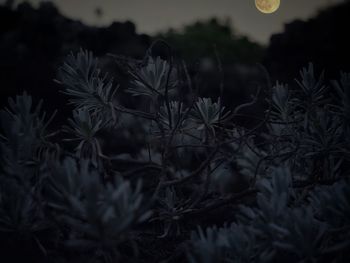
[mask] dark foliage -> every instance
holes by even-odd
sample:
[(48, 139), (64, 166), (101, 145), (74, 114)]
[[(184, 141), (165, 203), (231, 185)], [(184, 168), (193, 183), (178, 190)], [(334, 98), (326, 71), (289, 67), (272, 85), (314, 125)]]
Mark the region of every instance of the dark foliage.
[[(350, 262), (350, 188), (349, 184), (350, 160), (350, 73), (339, 72), (340, 68), (349, 71), (346, 47), (348, 43), (341, 28), (347, 21), (348, 2), (320, 13), (318, 17), (306, 22), (296, 22), (286, 27), (286, 32), (272, 38), (266, 59), (267, 71), (263, 67), (248, 65), (259, 60), (263, 51), (261, 47), (236, 34), (230, 26), (215, 20), (188, 25), (183, 33), (170, 31), (162, 36), (170, 42), (156, 41), (149, 46), (149, 37), (136, 34), (133, 23), (115, 23), (105, 28), (89, 27), (61, 16), (52, 4), (44, 3), (36, 11), (28, 3), (11, 10), (11, 1), (0, 8), (0, 35), (0, 80), (3, 86), (1, 100), (15, 94), (0, 111), (0, 262), (102, 262), (335, 262)], [(276, 79), (288, 80), (288, 84), (272, 83), (268, 71)], [(318, 68), (326, 67), (326, 72), (319, 72), (307, 61), (315, 61)], [(189, 67), (174, 50), (173, 46), (190, 62)], [(212, 44), (213, 35), (217, 41), (216, 49)], [(242, 100), (242, 90), (246, 90), (246, 98)], [(42, 95), (46, 98), (44, 102), (38, 100)], [(55, 108), (66, 114), (56, 114)]]
[[(145, 103), (138, 108), (129, 108), (118, 100), (120, 92), (109, 77), (101, 72), (98, 61), (90, 52), (81, 50), (68, 56), (60, 68), (57, 80), (74, 109), (73, 117), (60, 129), (52, 134), (50, 127), (51, 117), (46, 116), (40, 104), (35, 105), (26, 93), (9, 100), (8, 107), (1, 111), (0, 228), (1, 258), (4, 262), (100, 262), (349, 262), (350, 234), (349, 172), (350, 146), (349, 136), (350, 74), (343, 73), (339, 81), (325, 82), (322, 74), (317, 74), (311, 64), (302, 70), (297, 81), (299, 88), (293, 90), (282, 84), (268, 85), (264, 96), (268, 106), (263, 116), (245, 116), (245, 118), (258, 118), (258, 124), (249, 129), (235, 123), (244, 108), (255, 104), (261, 96), (255, 95), (250, 102), (229, 110), (223, 105), (220, 97), (215, 99), (198, 97), (192, 86), (192, 82), (183, 63), (178, 64), (171, 56), (168, 60), (150, 56), (151, 49), (140, 64), (124, 64), (131, 80), (127, 90), (129, 94), (140, 98)], [(117, 136), (127, 143), (140, 142), (133, 154), (109, 147), (109, 137), (104, 137), (104, 132)], [(334, 91), (333, 98), (327, 95), (331, 85)], [(59, 134), (64, 140), (54, 140)]]
[(301, 67), (312, 61), (321, 68), (327, 68), (327, 77), (332, 78), (336, 78), (340, 70), (350, 71), (349, 61), (350, 57), (348, 49), (350, 42), (346, 28), (350, 23), (350, 1), (344, 1), (344, 2), (329, 8), (321, 11), (317, 16), (306, 21), (297, 20), (286, 24), (283, 33), (277, 34), (272, 36), (265, 56), (264, 63), (274, 79), (291, 82)]

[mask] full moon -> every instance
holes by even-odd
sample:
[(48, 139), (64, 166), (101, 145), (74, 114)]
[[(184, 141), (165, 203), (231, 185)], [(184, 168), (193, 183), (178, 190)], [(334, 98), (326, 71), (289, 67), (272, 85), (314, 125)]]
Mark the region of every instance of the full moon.
[(273, 12), (277, 11), (280, 5), (280, 0), (255, 0), (255, 4), (257, 9), (261, 12), (267, 14), (273, 13)]

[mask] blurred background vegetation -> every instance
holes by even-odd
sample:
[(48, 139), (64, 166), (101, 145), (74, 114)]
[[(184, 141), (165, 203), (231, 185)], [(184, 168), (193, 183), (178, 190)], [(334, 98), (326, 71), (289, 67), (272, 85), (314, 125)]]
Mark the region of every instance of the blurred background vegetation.
[[(349, 24), (350, 1), (333, 6), (322, 11), (316, 16), (306, 21), (296, 21), (286, 24), (283, 32), (272, 36), (268, 45), (262, 45), (237, 32), (231, 20), (214, 18), (193, 23), (185, 26), (181, 29), (171, 29), (160, 34), (152, 36), (137, 34), (135, 25), (131, 22), (115, 22), (105, 27), (93, 27), (65, 17), (60, 13), (53, 3), (43, 2), (36, 9), (27, 2), (14, 6), (12, 1), (8, 1), (0, 7), (0, 81), (1, 85), (0, 104), (4, 105), (9, 97), (26, 90), (35, 97), (45, 98), (45, 106), (49, 111), (66, 105), (66, 98), (58, 92), (58, 88), (54, 81), (58, 66), (66, 55), (82, 48), (90, 50), (99, 57), (103, 67), (114, 75), (116, 83), (120, 83), (122, 87), (127, 84), (127, 76), (107, 53), (127, 56), (134, 59), (141, 60), (152, 42), (156, 39), (162, 38), (173, 47), (176, 58), (186, 61), (190, 73), (201, 96), (215, 97), (219, 95), (219, 85), (223, 80), (224, 88), (224, 103), (231, 108), (249, 99), (248, 94), (254, 93), (260, 84), (264, 87), (267, 77), (259, 64), (266, 68), (272, 81), (293, 82), (293, 78), (298, 75), (299, 69), (310, 62), (314, 62), (317, 70), (326, 69), (327, 78), (337, 78), (339, 70), (350, 71), (349, 50), (350, 43), (345, 26)], [(153, 50), (156, 55), (167, 56), (164, 48), (160, 45)], [(63, 119), (71, 111), (67, 105), (66, 110), (58, 115)], [(102, 10), (96, 9), (96, 15), (103, 16)], [(222, 62), (222, 73), (219, 69)], [(253, 113), (257, 109), (250, 109)]]

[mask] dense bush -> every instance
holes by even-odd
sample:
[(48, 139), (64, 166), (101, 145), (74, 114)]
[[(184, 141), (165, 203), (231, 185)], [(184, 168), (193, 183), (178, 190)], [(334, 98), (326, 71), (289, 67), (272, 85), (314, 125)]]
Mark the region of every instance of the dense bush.
[[(266, 89), (258, 88), (252, 100), (229, 111), (222, 103), (222, 96), (216, 99), (198, 97), (184, 63), (179, 64), (171, 57), (166, 61), (148, 52), (142, 63), (125, 66), (132, 80), (127, 90), (118, 90), (108, 76), (100, 71), (97, 60), (90, 52), (82, 51), (69, 56), (60, 68), (57, 81), (76, 110), (61, 130), (50, 132), (50, 124), (55, 116), (47, 117), (39, 105), (33, 105), (31, 97), (25, 93), (9, 100), (9, 106), (1, 112), (0, 236), (3, 262), (31, 261), (36, 262), (170, 262), (345, 262), (349, 261), (350, 220), (349, 152), (350, 74), (342, 73), (340, 81), (325, 82), (322, 75), (317, 76), (312, 65), (302, 71), (298, 81), (299, 89), (293, 90), (279, 83), (273, 86), (266, 78)], [(263, 117), (244, 115), (242, 110), (255, 104), (264, 95), (266, 99), (266, 110)], [(139, 98), (142, 103), (138, 109), (127, 108), (118, 99), (123, 92)], [(113, 137), (138, 146), (133, 152), (123, 152), (113, 147)], [(258, 125), (249, 129), (236, 124), (235, 120), (242, 117), (258, 119)]]

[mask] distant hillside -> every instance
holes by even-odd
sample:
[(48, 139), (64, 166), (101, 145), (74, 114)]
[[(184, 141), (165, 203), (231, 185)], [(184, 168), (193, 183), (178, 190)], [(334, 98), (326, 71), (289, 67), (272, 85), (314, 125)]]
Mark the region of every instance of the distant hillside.
[(350, 71), (350, 54), (349, 50), (350, 44), (349, 30), (350, 20), (350, 0), (343, 3), (322, 11), (315, 17), (306, 21), (295, 21), (285, 25), (284, 33), (273, 35), (266, 53), (264, 63), (274, 78), (288, 82), (294, 78), (298, 73), (299, 69), (304, 66), (309, 62), (314, 62), (318, 70), (327, 69), (326, 73), (330, 78), (334, 78), (338, 76), (340, 70)]
[(246, 36), (238, 34), (229, 21), (221, 21), (215, 18), (200, 21), (187, 25), (181, 30), (175, 30), (171, 29), (158, 36), (165, 39), (174, 46), (181, 56), (193, 61), (205, 57), (214, 57), (214, 46), (215, 46), (224, 64), (246, 64), (260, 62), (264, 53), (264, 48), (259, 44), (251, 40)]

